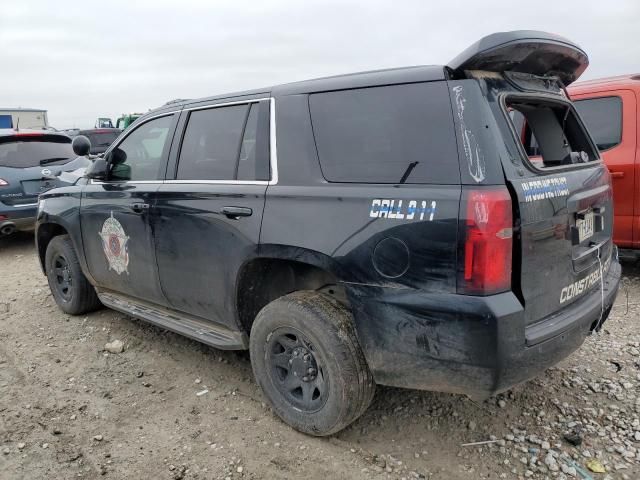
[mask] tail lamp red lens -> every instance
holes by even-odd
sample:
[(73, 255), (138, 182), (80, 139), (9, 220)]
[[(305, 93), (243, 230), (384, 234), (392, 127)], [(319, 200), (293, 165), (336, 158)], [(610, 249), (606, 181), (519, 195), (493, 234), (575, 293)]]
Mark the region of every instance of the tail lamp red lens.
[(464, 190), (461, 210), (467, 212), (463, 223), (461, 261), (463, 262), (459, 269), (458, 286), (459, 293), (475, 295), (489, 295), (509, 290), (511, 286), (513, 225), (513, 216), (511, 199), (507, 188), (495, 188)]

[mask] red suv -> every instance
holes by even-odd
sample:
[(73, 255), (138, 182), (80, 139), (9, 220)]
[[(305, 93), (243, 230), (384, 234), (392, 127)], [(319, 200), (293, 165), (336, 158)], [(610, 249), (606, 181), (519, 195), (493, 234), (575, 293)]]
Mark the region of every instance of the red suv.
[(640, 98), (640, 74), (635, 74), (574, 83), (568, 90), (575, 106), (587, 126), (601, 153), (602, 157), (611, 173), (613, 183), (614, 205), (614, 241), (619, 247), (640, 249), (640, 196), (636, 192), (640, 186), (640, 168), (637, 163), (640, 159), (639, 149), (640, 127), (637, 105)]

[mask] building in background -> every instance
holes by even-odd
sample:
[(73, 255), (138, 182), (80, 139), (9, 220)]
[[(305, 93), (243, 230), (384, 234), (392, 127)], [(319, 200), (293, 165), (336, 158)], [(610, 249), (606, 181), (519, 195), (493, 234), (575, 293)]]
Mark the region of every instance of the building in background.
[(0, 108), (0, 128), (40, 129), (47, 128), (48, 126), (47, 110), (26, 108)]

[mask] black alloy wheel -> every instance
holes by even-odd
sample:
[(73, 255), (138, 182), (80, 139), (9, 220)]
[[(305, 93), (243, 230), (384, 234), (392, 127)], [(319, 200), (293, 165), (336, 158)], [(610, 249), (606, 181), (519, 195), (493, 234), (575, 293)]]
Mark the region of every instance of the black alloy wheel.
[(66, 301), (70, 301), (72, 296), (72, 292), (73, 280), (71, 271), (67, 259), (61, 254), (57, 254), (53, 259), (53, 268), (56, 282), (54, 284), (60, 296)]
[(305, 412), (311, 413), (316, 412), (324, 406), (328, 395), (330, 386), (325, 374), (319, 355), (315, 350), (312, 343), (298, 330), (291, 328), (280, 328), (272, 334), (267, 347), (267, 361), (272, 382), (282, 396), (295, 407)]

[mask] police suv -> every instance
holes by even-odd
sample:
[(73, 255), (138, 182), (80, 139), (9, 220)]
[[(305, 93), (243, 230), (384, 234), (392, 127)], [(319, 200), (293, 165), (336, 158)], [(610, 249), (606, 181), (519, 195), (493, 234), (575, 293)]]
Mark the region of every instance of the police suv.
[[(124, 132), (76, 185), (52, 190), (40, 196), (36, 238), (41, 264), (60, 309), (78, 315), (104, 305), (222, 349), (249, 349), (256, 380), (277, 414), (296, 429), (314, 435), (331, 435), (357, 419), (371, 402), (376, 384), (459, 393), (482, 399), (532, 378), (576, 350), (590, 332), (599, 329), (609, 314), (619, 286), (620, 268), (611, 238), (613, 213), (610, 176), (591, 137), (564, 90), (588, 67), (588, 56), (575, 44), (559, 36), (531, 30), (493, 34), (477, 42), (445, 66), (417, 66), (331, 77), (171, 104), (147, 114)], [(87, 155), (89, 142), (82, 136), (73, 141), (77, 154)]]

